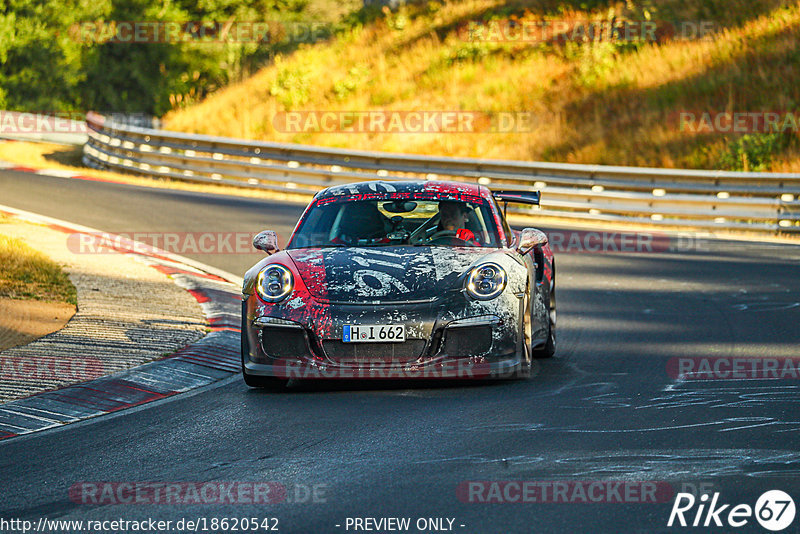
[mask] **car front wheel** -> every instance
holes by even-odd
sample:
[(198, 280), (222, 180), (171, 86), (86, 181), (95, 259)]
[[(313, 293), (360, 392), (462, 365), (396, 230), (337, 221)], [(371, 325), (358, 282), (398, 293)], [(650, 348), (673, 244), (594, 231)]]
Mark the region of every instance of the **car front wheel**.
[(556, 351), (556, 304), (555, 289), (553, 288), (550, 293), (549, 297), (548, 330), (548, 336), (546, 344), (542, 347), (532, 351), (533, 358), (542, 359), (553, 357)]

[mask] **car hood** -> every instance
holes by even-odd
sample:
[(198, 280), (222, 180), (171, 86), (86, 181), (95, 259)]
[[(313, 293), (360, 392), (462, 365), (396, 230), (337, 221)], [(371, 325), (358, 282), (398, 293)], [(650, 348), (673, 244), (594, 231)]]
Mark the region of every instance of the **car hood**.
[(345, 247), (299, 249), (287, 251), (310, 293), (316, 298), (333, 302), (400, 302), (433, 300), (448, 291), (461, 289), (461, 276), (471, 265), (497, 249), (399, 246), (395, 247)]

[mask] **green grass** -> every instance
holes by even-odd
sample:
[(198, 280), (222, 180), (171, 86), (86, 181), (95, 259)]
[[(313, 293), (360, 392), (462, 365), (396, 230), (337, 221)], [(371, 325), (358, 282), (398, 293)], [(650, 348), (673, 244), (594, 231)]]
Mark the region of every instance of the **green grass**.
[(60, 302), (77, 305), (77, 297), (75, 288), (59, 265), (18, 239), (6, 236), (0, 234), (0, 297), (16, 299), (31, 299)]

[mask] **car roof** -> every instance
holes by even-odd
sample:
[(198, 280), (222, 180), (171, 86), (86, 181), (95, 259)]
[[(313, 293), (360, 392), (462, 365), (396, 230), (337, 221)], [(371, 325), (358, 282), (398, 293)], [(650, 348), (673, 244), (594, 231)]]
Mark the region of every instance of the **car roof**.
[(320, 191), (315, 198), (323, 199), (347, 195), (373, 194), (382, 192), (389, 193), (439, 193), (446, 196), (466, 195), (488, 199), (492, 196), (486, 187), (476, 184), (457, 182), (430, 180), (389, 181), (374, 180), (363, 182), (333, 186)]

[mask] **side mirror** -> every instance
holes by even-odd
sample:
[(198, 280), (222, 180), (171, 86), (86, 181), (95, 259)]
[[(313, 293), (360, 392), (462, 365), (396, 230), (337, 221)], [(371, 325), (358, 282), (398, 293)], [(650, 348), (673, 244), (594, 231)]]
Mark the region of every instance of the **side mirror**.
[(521, 231), (519, 242), (517, 248), (517, 252), (524, 255), (531, 251), (534, 248), (538, 246), (542, 246), (548, 243), (548, 238), (542, 231), (532, 228), (526, 228)]
[(253, 239), (253, 247), (262, 251), (269, 255), (273, 254), (279, 251), (277, 233), (273, 231), (268, 230), (258, 233)]

